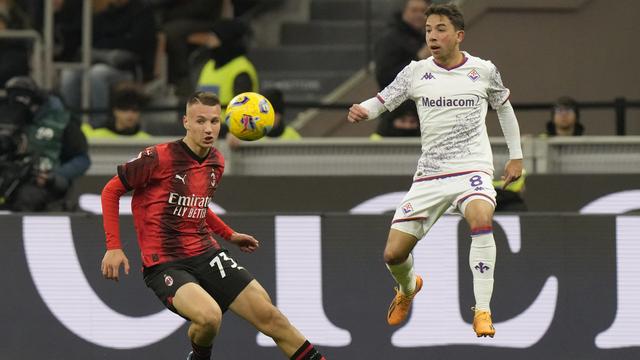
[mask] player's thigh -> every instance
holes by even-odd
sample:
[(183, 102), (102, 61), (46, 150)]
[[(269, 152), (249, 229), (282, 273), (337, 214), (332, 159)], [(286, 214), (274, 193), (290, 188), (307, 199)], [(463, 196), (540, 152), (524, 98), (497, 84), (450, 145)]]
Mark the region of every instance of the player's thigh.
[(144, 279), (146, 284), (155, 294), (162, 303), (170, 310), (182, 316), (173, 304), (176, 297), (177, 291), (185, 285), (191, 283), (198, 284), (197, 280), (184, 264), (173, 264), (171, 265), (159, 265), (145, 270), (144, 275)]
[(258, 328), (264, 327), (275, 320), (287, 321), (277, 308), (273, 304), (266, 290), (260, 285), (258, 281), (254, 279), (248, 284), (229, 306), (230, 310), (253, 325)]
[[(445, 183), (439, 180), (424, 181), (414, 182), (409, 190), (396, 210), (393, 218), (391, 228), (400, 232), (411, 235), (419, 240), (425, 235), (436, 220), (442, 215), (453, 199), (449, 197), (446, 191)], [(398, 234), (394, 237), (404, 237)], [(394, 239), (390, 239), (393, 244)]]
[(173, 301), (173, 305), (180, 315), (196, 323), (205, 324), (211, 324), (219, 327), (222, 316), (222, 310), (215, 300), (198, 284), (192, 282), (183, 285), (177, 290)]
[(225, 250), (214, 253), (208, 253), (197, 266), (194, 273), (200, 285), (218, 304), (224, 313), (236, 298), (253, 280), (253, 276), (242, 266)]
[[(451, 184), (452, 190), (456, 192), (457, 194), (452, 205), (456, 212), (467, 218), (467, 206), (476, 200), (484, 201), (494, 209), (496, 202), (496, 193), (492, 183), (492, 178), (489, 174), (482, 172), (474, 172), (460, 177), (453, 183)], [(486, 206), (481, 206), (480, 210), (484, 209)]]
[[(451, 202), (455, 199), (455, 195), (447, 185), (447, 179), (435, 179), (431, 180), (414, 182), (409, 190), (396, 210), (391, 223), (391, 229), (396, 231), (389, 233), (389, 237), (387, 241), (388, 249), (400, 249), (404, 248), (405, 240), (409, 241), (407, 235), (413, 236), (418, 241), (423, 238), (435, 223), (451, 206)], [(413, 250), (414, 243), (410, 246)]]

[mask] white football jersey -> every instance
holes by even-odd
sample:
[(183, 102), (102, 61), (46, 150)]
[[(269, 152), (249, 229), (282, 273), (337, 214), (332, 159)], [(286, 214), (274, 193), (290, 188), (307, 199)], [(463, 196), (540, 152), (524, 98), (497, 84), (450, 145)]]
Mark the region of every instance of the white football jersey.
[(420, 177), (447, 174), (470, 170), (483, 171), (493, 174), (493, 164), (492, 153), (485, 123), (489, 103), (494, 109), (505, 103), (509, 96), (509, 91), (503, 84), (496, 66), (491, 62), (475, 57), (463, 52), (465, 59), (460, 65), (450, 69), (443, 68), (435, 62), (433, 57), (419, 61), (413, 61), (400, 72), (392, 83), (380, 92), (377, 97), (384, 105), (387, 110), (392, 111), (405, 101), (411, 99), (416, 103), (420, 121), (422, 154), (419, 160), (415, 177)]

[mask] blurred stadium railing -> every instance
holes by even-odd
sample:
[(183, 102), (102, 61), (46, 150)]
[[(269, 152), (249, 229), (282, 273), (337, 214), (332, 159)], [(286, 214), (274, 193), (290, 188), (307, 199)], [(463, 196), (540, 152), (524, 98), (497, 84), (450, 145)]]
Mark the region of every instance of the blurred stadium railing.
[[(0, 39), (7, 40), (22, 40), (30, 42), (30, 60), (31, 76), (37, 84), (41, 85), (44, 83), (45, 75), (43, 72), (42, 54), (43, 50), (43, 41), (39, 33), (34, 30), (20, 30), (6, 29), (1, 31), (0, 32)], [(0, 88), (4, 86), (4, 84), (0, 84)]]
[[(245, 142), (231, 152), (224, 140), (216, 145), (226, 158), (225, 174), (265, 176), (302, 175), (392, 175), (413, 174), (420, 154), (420, 139), (384, 139), (376, 142), (365, 138), (306, 138), (301, 142), (271, 141), (267, 139), (256, 142)], [(606, 173), (640, 173), (640, 136), (615, 137), (584, 136), (572, 138), (545, 138), (523, 137), (522, 144), (525, 157), (525, 167), (529, 173), (587, 174)], [(177, 139), (170, 137), (141, 140), (117, 139), (92, 139), (90, 148), (92, 163), (89, 175), (113, 175), (117, 165), (134, 157), (147, 146)], [(491, 138), (496, 175), (499, 175), (508, 158), (508, 151), (504, 138)]]
[[(640, 109), (640, 100), (631, 100), (623, 97), (619, 97), (612, 100), (606, 101), (600, 101), (578, 102), (578, 107), (582, 110), (612, 110), (614, 115), (612, 119), (615, 123), (615, 135), (627, 135), (628, 112), (631, 110)], [(285, 101), (286, 109), (303, 110), (314, 109), (335, 110), (346, 111), (353, 104), (347, 103), (333, 103), (314, 101)], [(537, 111), (548, 112), (554, 105), (553, 103), (541, 102), (527, 102), (517, 103), (511, 104), (517, 113), (523, 111)], [(178, 106), (151, 106), (142, 110), (143, 114), (158, 113), (173, 114), (172, 118), (178, 119), (184, 112), (184, 105)], [(79, 114), (102, 114), (108, 112), (108, 109), (75, 109), (74, 111)], [(163, 127), (167, 124), (154, 124), (153, 117), (144, 121), (150, 122), (145, 130), (152, 134), (156, 134), (158, 130), (157, 126)], [(182, 134), (182, 126), (177, 126), (178, 134)], [(163, 130), (160, 135), (167, 135)], [(222, 108), (226, 107), (225, 103)]]

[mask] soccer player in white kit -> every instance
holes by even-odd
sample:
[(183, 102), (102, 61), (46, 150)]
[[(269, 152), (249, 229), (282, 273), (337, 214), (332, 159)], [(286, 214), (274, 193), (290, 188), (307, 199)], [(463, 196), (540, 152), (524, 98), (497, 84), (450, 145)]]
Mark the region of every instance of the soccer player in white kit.
[(492, 185), (493, 169), (492, 153), (485, 123), (489, 103), (496, 111), (509, 149), (510, 159), (506, 164), (503, 179), (506, 185), (522, 175), (522, 154), (518, 123), (509, 100), (509, 90), (503, 85), (497, 68), (490, 62), (460, 51), (460, 44), (464, 38), (464, 18), (455, 5), (432, 5), (426, 12), (426, 38), (432, 57), (424, 60), (411, 62), (397, 76), (394, 81), (376, 96), (350, 108), (347, 119), (352, 123), (376, 118), (385, 111), (392, 111), (408, 98), (416, 102), (420, 120), (422, 151), (412, 185), (395, 213), (384, 252), (384, 260), (398, 286), (388, 312), (388, 323), (395, 326), (406, 320), (414, 296), (422, 289), (423, 279), (414, 273), (412, 251), (419, 240), (423, 238), (439, 217), (449, 210), (462, 214), (471, 228), (471, 241), (469, 262), (472, 273), (475, 300), (473, 328), (477, 336), (494, 336), (495, 332), (491, 318), (490, 301), (493, 289), (493, 276), (496, 259), (496, 249), (492, 231), (492, 223), (496, 193)]

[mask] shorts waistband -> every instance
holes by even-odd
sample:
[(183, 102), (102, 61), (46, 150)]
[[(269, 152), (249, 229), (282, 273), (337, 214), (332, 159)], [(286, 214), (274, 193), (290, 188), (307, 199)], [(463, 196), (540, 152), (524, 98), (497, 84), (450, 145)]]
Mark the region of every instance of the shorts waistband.
[(491, 176), (491, 174), (485, 171), (481, 170), (472, 170), (468, 171), (458, 172), (453, 173), (443, 174), (424, 177), (416, 179), (413, 181), (414, 183), (418, 182), (427, 181), (446, 178), (459, 176), (471, 173), (481, 172)]

